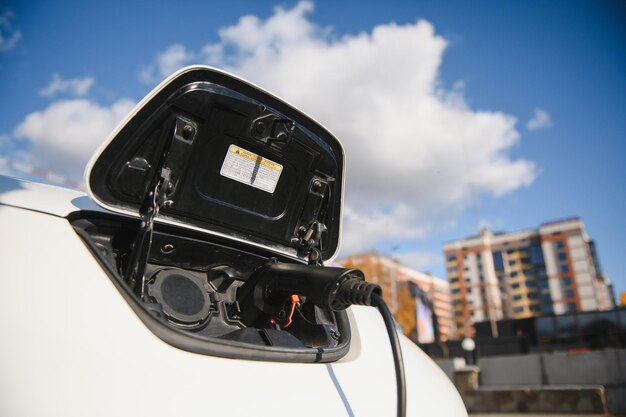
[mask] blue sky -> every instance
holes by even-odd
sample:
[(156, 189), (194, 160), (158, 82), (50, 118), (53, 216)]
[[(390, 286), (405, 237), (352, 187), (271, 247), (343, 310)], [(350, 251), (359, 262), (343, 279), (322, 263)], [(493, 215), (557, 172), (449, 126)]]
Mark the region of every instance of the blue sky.
[[(367, 3), (318, 1), (314, 3), (229, 1), (225, 2), (135, 2), (67, 2), (7, 1), (0, 3), (0, 156), (80, 181), (83, 161), (125, 112), (171, 70), (193, 62), (217, 65), (250, 79), (288, 99), (330, 127), (346, 145), (349, 161), (345, 245), (347, 252), (373, 248), (393, 255), (412, 265), (443, 276), (441, 243), (475, 233), (478, 222), (497, 230), (520, 230), (563, 217), (580, 216), (598, 246), (601, 263), (618, 291), (626, 291), (626, 275), (621, 261), (626, 247), (626, 167), (626, 7), (618, 2), (511, 2), (453, 2), (419, 1)], [(388, 150), (401, 147), (401, 156)]]

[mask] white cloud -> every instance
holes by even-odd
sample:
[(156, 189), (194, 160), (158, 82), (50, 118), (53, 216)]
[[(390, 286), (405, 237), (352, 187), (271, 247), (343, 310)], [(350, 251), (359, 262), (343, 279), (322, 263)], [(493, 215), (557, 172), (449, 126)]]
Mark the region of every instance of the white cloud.
[(2, 147), (6, 147), (11, 143), (11, 139), (9, 135), (8, 134), (0, 133), (0, 149), (4, 148)]
[(423, 238), (427, 235), (426, 225), (413, 223), (415, 212), (412, 208), (400, 203), (387, 209), (373, 205), (357, 209), (352, 205), (345, 205), (343, 219), (344, 231), (341, 244), (343, 253), (348, 254), (357, 252), (365, 249), (369, 249), (368, 245), (376, 242)]
[(85, 165), (92, 154), (105, 139), (124, 116), (129, 113), (135, 104), (131, 99), (120, 99), (109, 107), (100, 105), (85, 99), (58, 100), (43, 110), (29, 114), (14, 130), (13, 137), (30, 141), (31, 151), (27, 162), (43, 170), (49, 170), (73, 178), (80, 183)]
[(53, 74), (50, 84), (44, 88), (40, 90), (39, 95), (46, 97), (52, 97), (59, 93), (71, 95), (80, 97), (86, 95), (93, 85), (94, 81), (93, 77), (76, 78), (64, 80), (57, 74)]
[(546, 110), (539, 108), (535, 108), (533, 117), (526, 123), (526, 128), (531, 131), (536, 130), (548, 128), (552, 126), (552, 122), (549, 114)]
[(435, 32), (433, 25), (423, 19), (405, 26), (392, 23), (376, 26), (369, 32), (337, 37), (330, 28), (317, 26), (307, 17), (313, 10), (313, 3), (304, 1), (290, 9), (277, 7), (273, 15), (264, 20), (250, 15), (241, 17), (238, 22), (219, 31), (220, 41), (206, 45), (198, 51), (191, 51), (181, 45), (174, 45), (162, 52), (144, 71), (154, 76), (167, 76), (180, 66), (195, 62), (218, 66), (250, 80), (281, 96), (313, 116), (333, 131), (343, 143), (347, 153), (347, 185), (345, 218), (342, 251), (344, 255), (370, 247), (377, 242), (390, 242), (422, 239), (468, 204), (472, 193), (499, 196), (531, 184), (537, 173), (534, 163), (523, 159), (512, 159), (507, 153), (519, 139), (515, 118), (502, 112), (470, 109), (464, 98), (466, 85), (460, 80), (449, 90), (441, 85), (439, 73), (447, 41)]
[(442, 254), (438, 253), (425, 251), (418, 251), (413, 251), (400, 253), (393, 256), (396, 258), (403, 264), (415, 269), (423, 271), (427, 270), (435, 265), (442, 263)]
[(9, 11), (5, 11), (4, 13), (0, 14), (0, 52), (6, 52), (12, 50), (21, 38), (21, 33), (13, 27), (12, 21), (13, 21), (15, 17), (13, 12)]
[(184, 45), (176, 44), (170, 46), (156, 56), (154, 62), (142, 69), (139, 74), (140, 80), (145, 83), (152, 84), (160, 81), (182, 67), (195, 63), (200, 63), (219, 66), (223, 68), (228, 67), (240, 73), (245, 72), (241, 67), (245, 62), (250, 65), (249, 59), (255, 59), (261, 57), (268, 59), (277, 54), (281, 54), (285, 47), (296, 48), (308, 44), (317, 39), (325, 39), (330, 32), (327, 28), (321, 28), (307, 19), (306, 14), (313, 11), (313, 3), (306, 1), (302, 1), (291, 9), (286, 9), (280, 6), (276, 7), (272, 16), (265, 21), (253, 15), (248, 15), (241, 17), (236, 25), (226, 27), (219, 30), (220, 43), (208, 44), (196, 52), (188, 50)]
[(169, 46), (164, 52), (158, 53), (154, 63), (142, 69), (139, 75), (140, 81), (149, 84), (156, 83), (174, 72), (178, 69), (190, 64), (196, 59), (196, 54), (189, 51), (182, 45), (177, 44)]

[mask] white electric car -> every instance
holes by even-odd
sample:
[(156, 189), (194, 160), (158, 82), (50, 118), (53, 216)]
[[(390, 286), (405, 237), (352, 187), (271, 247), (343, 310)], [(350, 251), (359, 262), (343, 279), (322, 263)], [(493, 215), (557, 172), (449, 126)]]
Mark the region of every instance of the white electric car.
[(440, 369), (413, 343), (401, 336), (399, 345), (378, 287), (366, 283), (358, 270), (324, 266), (333, 260), (339, 245), (344, 175), (344, 153), (338, 140), (321, 125), (287, 103), (246, 81), (212, 68), (196, 66), (183, 69), (164, 81), (133, 110), (90, 161), (85, 178), (88, 194), (0, 176), (0, 257), (2, 290), (0, 296), (0, 415), (5, 417), (72, 416), (376, 416), (466, 416), (466, 412), (458, 392)]

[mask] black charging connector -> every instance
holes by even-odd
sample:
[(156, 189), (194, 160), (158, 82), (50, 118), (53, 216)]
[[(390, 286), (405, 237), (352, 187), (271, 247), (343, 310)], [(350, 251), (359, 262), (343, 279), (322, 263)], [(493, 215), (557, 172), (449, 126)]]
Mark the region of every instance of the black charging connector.
[(344, 310), (351, 305), (371, 305), (371, 298), (373, 294), (382, 294), (379, 286), (371, 284), (365, 282), (363, 274), (360, 270), (334, 267), (315, 266), (311, 265), (270, 262), (264, 265), (251, 276), (238, 291), (237, 298), (240, 305), (246, 307), (241, 316), (242, 322), (248, 326), (258, 326), (279, 312), (291, 295), (297, 295), (302, 296), (323, 310), (338, 311)]
[(333, 311), (341, 311), (352, 305), (374, 306), (378, 308), (383, 318), (390, 341), (396, 371), (398, 417), (404, 417), (406, 412), (406, 389), (404, 367), (400, 343), (393, 317), (382, 297), (382, 290), (378, 285), (365, 282), (362, 270), (299, 264), (279, 263), (274, 261), (267, 263), (253, 274), (238, 291), (237, 299), (242, 308), (241, 321), (248, 326), (258, 326), (266, 322), (268, 317), (274, 317), (284, 306), (286, 301), (293, 295), (303, 296), (321, 309)]

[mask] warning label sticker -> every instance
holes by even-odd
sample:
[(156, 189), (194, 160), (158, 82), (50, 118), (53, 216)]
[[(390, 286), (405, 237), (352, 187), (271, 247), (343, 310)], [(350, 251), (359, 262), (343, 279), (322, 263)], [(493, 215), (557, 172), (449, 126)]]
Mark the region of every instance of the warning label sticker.
[(220, 173), (223, 176), (227, 177), (270, 193), (273, 193), (283, 170), (283, 166), (279, 164), (239, 147), (235, 145), (230, 145), (223, 163)]

